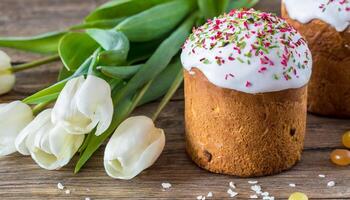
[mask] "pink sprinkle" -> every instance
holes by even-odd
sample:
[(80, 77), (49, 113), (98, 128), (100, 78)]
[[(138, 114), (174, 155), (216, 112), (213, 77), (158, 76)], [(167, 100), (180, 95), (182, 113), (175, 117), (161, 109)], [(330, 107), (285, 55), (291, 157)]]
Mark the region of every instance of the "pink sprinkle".
[(246, 87), (251, 87), (252, 85), (252, 83), (248, 81), (246, 83)]
[(238, 47), (234, 47), (234, 51), (235, 49), (240, 55), (241, 53), (241, 51)]
[(260, 58), (261, 64), (265, 65), (270, 63), (269, 62), (266, 58), (265, 58)]
[(261, 67), (258, 72), (261, 73), (262, 73), (268, 69), (265, 67)]
[(236, 59), (234, 57), (230, 56), (227, 58), (231, 61), (234, 61)]
[(249, 28), (248, 24), (245, 20), (244, 23), (243, 23), (246, 29), (250, 29)]
[(235, 76), (232, 74), (230, 73), (225, 75), (225, 80), (228, 80), (229, 76), (230, 77), (234, 78)]

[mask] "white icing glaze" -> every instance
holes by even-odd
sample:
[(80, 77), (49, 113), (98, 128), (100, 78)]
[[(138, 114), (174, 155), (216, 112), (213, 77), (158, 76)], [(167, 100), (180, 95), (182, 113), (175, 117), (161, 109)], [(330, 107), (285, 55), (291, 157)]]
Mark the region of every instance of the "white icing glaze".
[[(229, 15), (224, 15), (209, 21), (204, 25), (195, 30), (183, 46), (183, 50), (181, 56), (182, 63), (185, 69), (190, 72), (192, 68), (198, 68), (207, 78), (210, 82), (219, 87), (237, 90), (243, 92), (252, 94), (277, 91), (294, 88), (299, 88), (307, 84), (311, 76), (312, 60), (310, 51), (305, 41), (300, 34), (283, 20), (271, 14), (263, 13), (252, 9), (248, 11), (232, 11)], [(258, 50), (260, 45), (263, 50)]]
[(289, 17), (302, 23), (307, 23), (314, 19), (318, 19), (323, 21), (329, 24), (335, 28), (338, 32), (342, 32), (348, 28), (350, 24), (350, 0), (302, 0), (304, 1), (296, 0), (283, 0), (288, 13)]

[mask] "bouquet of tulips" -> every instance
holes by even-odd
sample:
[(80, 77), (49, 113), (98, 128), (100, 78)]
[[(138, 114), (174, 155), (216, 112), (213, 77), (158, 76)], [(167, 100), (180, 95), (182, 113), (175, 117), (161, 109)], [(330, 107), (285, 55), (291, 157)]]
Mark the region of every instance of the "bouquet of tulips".
[[(63, 31), (48, 33), (33, 37), (0, 38), (0, 46), (49, 55), (49, 56), (26, 64), (11, 66), (10, 59), (5, 53), (0, 51), (0, 95), (9, 92), (15, 83), (15, 72), (22, 71), (58, 60), (63, 64), (56, 83), (22, 100), (0, 105), (0, 156), (8, 155), (17, 151), (24, 155), (30, 155), (40, 167), (50, 170), (56, 170), (66, 165), (75, 154), (79, 153), (80, 158), (76, 164), (75, 173), (79, 171), (99, 147), (109, 138), (104, 157), (104, 165), (108, 175), (114, 178), (131, 179), (154, 163), (161, 153), (165, 144), (164, 131), (155, 127), (154, 121), (180, 85), (183, 79), (181, 63), (178, 54), (192, 28), (203, 23), (205, 19), (214, 17), (230, 9), (253, 6), (258, 0), (112, 0), (92, 11), (85, 19), (83, 23), (70, 27)], [(163, 97), (151, 120), (146, 116), (128, 117), (136, 107)]]

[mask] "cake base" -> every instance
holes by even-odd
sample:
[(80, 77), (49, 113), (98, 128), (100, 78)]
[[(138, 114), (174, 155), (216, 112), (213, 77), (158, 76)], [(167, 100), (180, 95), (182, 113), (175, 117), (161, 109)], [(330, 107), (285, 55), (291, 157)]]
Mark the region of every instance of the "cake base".
[(307, 87), (276, 92), (258, 94), (254, 95), (227, 89), (220, 88), (210, 83), (202, 73), (198, 70), (194, 69), (195, 74), (191, 75), (186, 71), (184, 71), (185, 83), (185, 112), (186, 146), (188, 154), (197, 165), (212, 172), (239, 176), (242, 177), (251, 177), (275, 174), (281, 172), (290, 168), (300, 160), (303, 147), (306, 124), (307, 100)]
[(283, 4), (282, 5), (282, 16), (304, 36), (308, 42), (308, 44), (313, 56), (313, 70), (311, 79), (308, 85), (308, 110), (313, 113), (326, 116), (330, 116), (344, 118), (350, 118), (350, 28), (349, 28), (343, 32), (338, 32), (330, 25), (320, 20), (313, 20), (307, 24), (303, 24), (290, 18)]

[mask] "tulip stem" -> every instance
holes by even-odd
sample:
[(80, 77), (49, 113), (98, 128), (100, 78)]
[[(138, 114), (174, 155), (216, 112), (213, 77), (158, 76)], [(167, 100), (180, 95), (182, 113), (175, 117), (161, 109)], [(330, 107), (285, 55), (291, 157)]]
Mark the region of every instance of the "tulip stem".
[(166, 94), (163, 98), (158, 107), (156, 111), (153, 115), (152, 120), (155, 122), (159, 115), (171, 99), (177, 90), (180, 86), (183, 81), (183, 74), (182, 70), (180, 70), (177, 75), (173, 83), (170, 88)]
[(154, 80), (153, 78), (152, 80), (147, 83), (134, 97), (132, 104), (129, 109), (127, 116), (129, 116), (137, 106), (150, 87), (152, 84)]
[(58, 56), (60, 55), (57, 54), (50, 56), (36, 60), (32, 62), (27, 63), (13, 66), (12, 70), (11, 71), (15, 73), (16, 72), (22, 71), (36, 67), (42, 65), (56, 61), (58, 61), (60, 57)]
[(36, 105), (33, 109), (33, 115), (35, 116), (37, 115), (47, 107), (51, 102), (52, 101), (48, 101), (48, 102), (41, 103)]
[(78, 151), (80, 153), (81, 153), (85, 150), (89, 143), (91, 138), (92, 137), (94, 133), (92, 132), (88, 134), (85, 138), (83, 143), (80, 147)]

